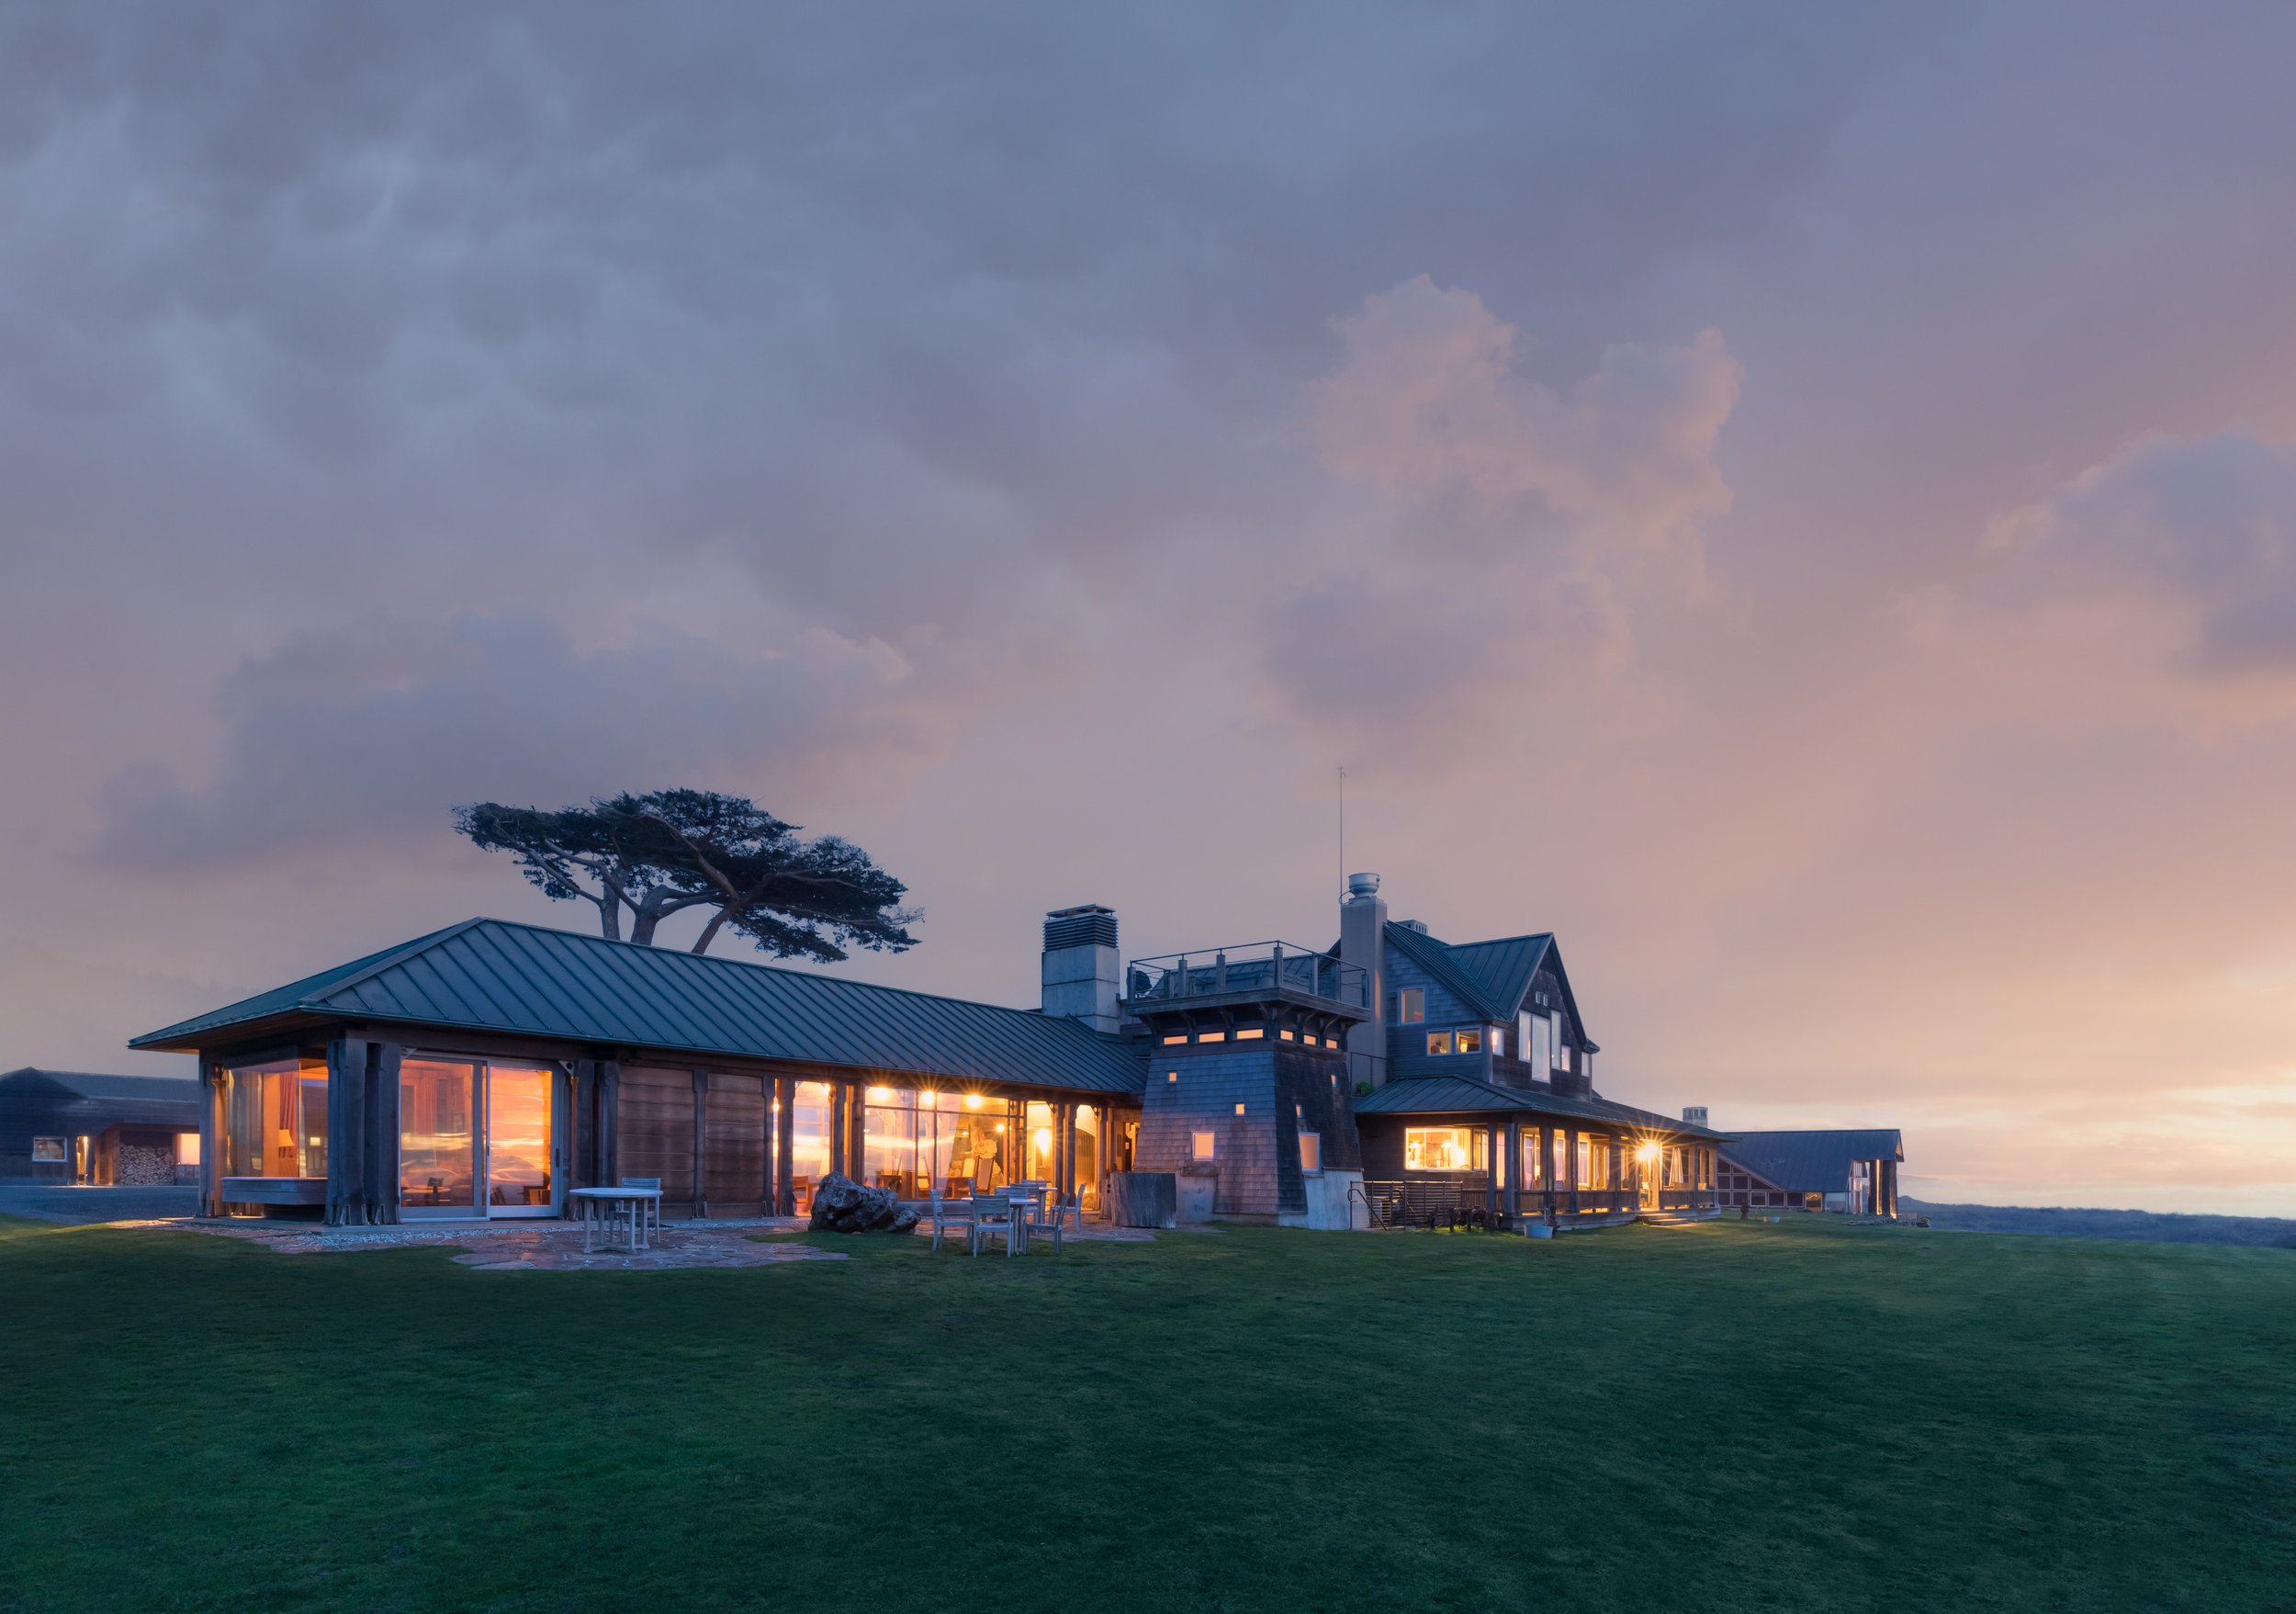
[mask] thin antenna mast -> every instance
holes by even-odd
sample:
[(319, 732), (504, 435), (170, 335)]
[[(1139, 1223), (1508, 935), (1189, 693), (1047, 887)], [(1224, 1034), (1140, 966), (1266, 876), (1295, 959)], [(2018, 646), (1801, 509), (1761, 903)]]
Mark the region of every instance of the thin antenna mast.
[(1338, 848), (1343, 893), (1346, 890), (1347, 872), (1345, 847), (1345, 772), (1344, 764), (1337, 767), (1338, 787)]

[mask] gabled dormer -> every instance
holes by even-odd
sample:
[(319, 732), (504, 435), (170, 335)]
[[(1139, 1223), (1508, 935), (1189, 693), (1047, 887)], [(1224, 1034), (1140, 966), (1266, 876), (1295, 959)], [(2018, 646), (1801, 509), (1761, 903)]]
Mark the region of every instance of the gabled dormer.
[(1387, 923), (1384, 932), (1384, 974), (1390, 1073), (1393, 1078), (1458, 1075), (1499, 1085), (1582, 1096), (1592, 1091), (1591, 1056), (1597, 1045), (1588, 1037), (1554, 937), (1543, 932), (1452, 946), (1435, 939), (1416, 922)]

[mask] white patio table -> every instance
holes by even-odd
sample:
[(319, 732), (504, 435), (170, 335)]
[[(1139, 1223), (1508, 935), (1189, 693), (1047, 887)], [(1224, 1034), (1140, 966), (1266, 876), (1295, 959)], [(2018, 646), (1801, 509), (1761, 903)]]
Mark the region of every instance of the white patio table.
[(594, 1187), (570, 1190), (567, 1197), (583, 1228), (585, 1254), (594, 1251), (594, 1231), (602, 1220), (608, 1225), (610, 1248), (613, 1225), (626, 1213), (628, 1231), (625, 1248), (634, 1256), (640, 1247), (648, 1247), (645, 1231), (645, 1206), (649, 1202), (658, 1202), (662, 1197), (661, 1190), (624, 1187)]

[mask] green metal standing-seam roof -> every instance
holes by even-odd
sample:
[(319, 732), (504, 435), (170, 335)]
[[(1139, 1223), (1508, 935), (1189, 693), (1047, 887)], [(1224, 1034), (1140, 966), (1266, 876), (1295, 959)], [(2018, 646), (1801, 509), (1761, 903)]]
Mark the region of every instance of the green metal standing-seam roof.
[(1504, 1024), (1512, 1021), (1520, 998), (1502, 1002), (1483, 978), (1462, 965), (1447, 944), (1401, 922), (1390, 921), (1386, 928), (1386, 940), (1448, 989), (1480, 1018)]
[(1491, 1003), (1510, 1006), (1496, 1018), (1508, 1021), (1521, 1004), (1553, 942), (1552, 934), (1544, 932), (1478, 942), (1446, 944), (1452, 960), (1481, 983)]
[(1898, 1129), (1756, 1131), (1734, 1135), (1721, 1155), (1778, 1189), (1795, 1192), (1844, 1191), (1853, 1161), (1878, 1159), (1903, 1162), (1902, 1136)]
[(1494, 1085), (1455, 1075), (1392, 1080), (1353, 1103), (1356, 1116), (1520, 1112), (1582, 1119), (1611, 1126), (1684, 1137), (1716, 1138), (1727, 1136), (1711, 1129), (1597, 1097), (1581, 1098)]
[(1145, 1085), (1145, 1055), (1076, 1021), (1026, 1010), (901, 990), (820, 975), (487, 919), (475, 919), (133, 1040), (138, 1049), (191, 1049), (244, 1039), (264, 1021), (324, 1018), (508, 1033), (681, 1054), (789, 1061), (958, 1080), (1137, 1094)]

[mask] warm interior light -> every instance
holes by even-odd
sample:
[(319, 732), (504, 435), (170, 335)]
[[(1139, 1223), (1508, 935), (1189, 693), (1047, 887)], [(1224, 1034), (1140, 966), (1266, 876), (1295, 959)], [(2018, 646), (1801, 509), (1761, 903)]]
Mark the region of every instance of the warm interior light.
[(983, 1107), (983, 1099), (978, 1094), (967, 1094), (964, 1098), (964, 1105), (967, 1110), (977, 1111)]
[(868, 1097), (872, 1101), (883, 1102), (890, 1100), (893, 1096), (891, 1089), (880, 1087), (872, 1087), (868, 1091)]
[(1050, 1152), (1052, 1141), (1052, 1134), (1050, 1127), (1039, 1127), (1034, 1134), (1035, 1146), (1041, 1151)]
[(918, 1100), (921, 1107), (928, 1108), (935, 1107), (937, 1100), (937, 1092), (929, 1089), (919, 1091)]
[(1638, 1150), (1638, 1157), (1646, 1163), (1656, 1159), (1660, 1152), (1658, 1144), (1646, 1142)]

